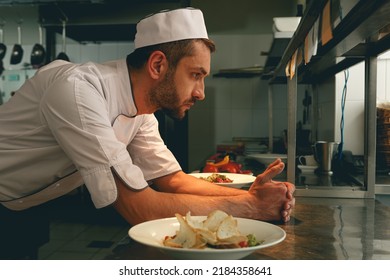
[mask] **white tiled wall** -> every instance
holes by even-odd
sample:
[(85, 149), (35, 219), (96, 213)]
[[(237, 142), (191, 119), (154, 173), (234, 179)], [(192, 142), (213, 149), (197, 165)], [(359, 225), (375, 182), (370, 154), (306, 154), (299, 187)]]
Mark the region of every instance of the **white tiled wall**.
[[(363, 62), (348, 69), (349, 75), (347, 85), (347, 94), (344, 117), (344, 149), (349, 150), (358, 155), (364, 154), (364, 88), (365, 84), (364, 67), (365, 67)], [(340, 123), (341, 117), (341, 104), (343, 88), (345, 83), (345, 78), (344, 71), (336, 75), (335, 81), (331, 81), (320, 90), (320, 104), (322, 118), (319, 122), (319, 135), (325, 139), (318, 140), (335, 141), (341, 141)], [(390, 102), (390, 52), (378, 56), (377, 69), (377, 103)]]
[[(66, 46), (66, 53), (71, 61), (77, 63), (81, 63), (89, 61), (99, 62), (103, 62), (120, 58), (125, 58), (127, 54), (131, 52), (134, 48), (134, 43), (130, 42), (120, 43), (89, 44), (79, 44), (68, 39), (68, 42)], [(5, 68), (4, 74), (0, 80), (0, 88), (1, 96), (4, 102), (8, 101), (7, 94), (5, 94), (4, 78), (8, 70), (16, 70), (25, 69), (26, 67), (31, 69), (30, 65), (30, 57), (33, 45), (24, 44), (23, 47), (24, 52), (23, 55), (22, 60), (19, 64), (11, 65), (10, 61), (13, 45), (7, 45), (7, 51), (3, 60), (4, 70)], [(57, 54), (63, 51), (61, 43), (56, 46)], [(62, 38), (57, 38), (60, 43)]]
[[(112, 43), (108, 43), (96, 44), (92, 43), (84, 44), (76, 44), (78, 43), (67, 44), (66, 48), (66, 52), (72, 62), (80, 63), (89, 62), (87, 61), (102, 62), (123, 58), (133, 51), (134, 47), (134, 42), (124, 42), (120, 43), (114, 42)], [(61, 51), (63, 45), (57, 45), (57, 50)]]

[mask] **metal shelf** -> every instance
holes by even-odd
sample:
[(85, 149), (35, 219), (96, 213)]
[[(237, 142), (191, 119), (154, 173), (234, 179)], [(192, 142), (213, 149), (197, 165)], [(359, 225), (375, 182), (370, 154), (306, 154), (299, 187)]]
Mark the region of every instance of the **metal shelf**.
[[(362, 0), (358, 2), (333, 30), (333, 37), (327, 44), (318, 47), (317, 53), (308, 64), (299, 66), (296, 70), (296, 75), (291, 79), (282, 78), (284, 74), (284, 69), (291, 59), (296, 50), (302, 46), (307, 35), (316, 21), (321, 15), (328, 0), (319, 0), (310, 2), (294, 35), (291, 39), (278, 64), (268, 80), (270, 85), (286, 81), (288, 90), (288, 147), (287, 180), (295, 183), (296, 129), (297, 87), (298, 83), (313, 84), (319, 83), (343, 70), (365, 60), (365, 95), (364, 140), (364, 187), (357, 187), (345, 186), (340, 188), (326, 186), (307, 188), (297, 186), (297, 195), (308, 196), (346, 197), (371, 198), (375, 196), (376, 124), (376, 85), (377, 55), (386, 50), (390, 49), (390, 37), (380, 33), (390, 25), (390, 0)], [(340, 57), (345, 57), (341, 61)]]

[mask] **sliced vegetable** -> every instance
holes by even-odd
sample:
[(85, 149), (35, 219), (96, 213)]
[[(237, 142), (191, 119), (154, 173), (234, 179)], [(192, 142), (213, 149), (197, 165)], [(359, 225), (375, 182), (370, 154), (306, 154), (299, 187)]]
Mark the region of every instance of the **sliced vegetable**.
[(222, 166), (228, 163), (229, 163), (230, 160), (228, 155), (224, 157), (224, 159), (218, 162), (214, 163), (206, 163), (213, 166), (218, 167)]

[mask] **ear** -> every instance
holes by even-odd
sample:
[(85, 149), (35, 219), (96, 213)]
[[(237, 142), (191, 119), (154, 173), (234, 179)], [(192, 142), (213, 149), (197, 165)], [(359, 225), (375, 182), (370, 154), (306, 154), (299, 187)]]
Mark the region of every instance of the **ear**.
[(167, 68), (167, 61), (166, 57), (164, 53), (160, 51), (155, 51), (149, 56), (148, 63), (148, 71), (152, 79), (159, 79)]

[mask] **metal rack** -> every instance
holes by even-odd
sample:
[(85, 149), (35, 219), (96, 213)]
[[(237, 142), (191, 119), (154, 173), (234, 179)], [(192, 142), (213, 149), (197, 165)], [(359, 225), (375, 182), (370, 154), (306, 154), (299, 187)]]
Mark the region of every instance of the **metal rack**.
[[(340, 197), (363, 198), (371, 198), (375, 196), (376, 128), (376, 85), (377, 55), (390, 48), (390, 36), (382, 33), (390, 23), (390, 0), (362, 0), (356, 3), (350, 11), (338, 24), (333, 30), (333, 38), (323, 46), (319, 46), (316, 54), (308, 64), (297, 67), (296, 73), (292, 79), (286, 79), (283, 73), (286, 66), (289, 62), (296, 50), (302, 46), (306, 36), (316, 21), (321, 15), (328, 0), (319, 0), (310, 2), (295, 33), (273, 71), (264, 76), (269, 82), (269, 87), (272, 88), (272, 84), (281, 83), (287, 83), (288, 103), (288, 148), (287, 181), (296, 182), (295, 166), (296, 150), (296, 129), (297, 89), (298, 83), (307, 84), (318, 84), (341, 71), (360, 62), (365, 61), (365, 83), (364, 138), (364, 173), (363, 186), (343, 186), (335, 188), (326, 186), (319, 186), (315, 188), (301, 188), (297, 185), (297, 196)], [(345, 59), (338, 60), (341, 56)]]

